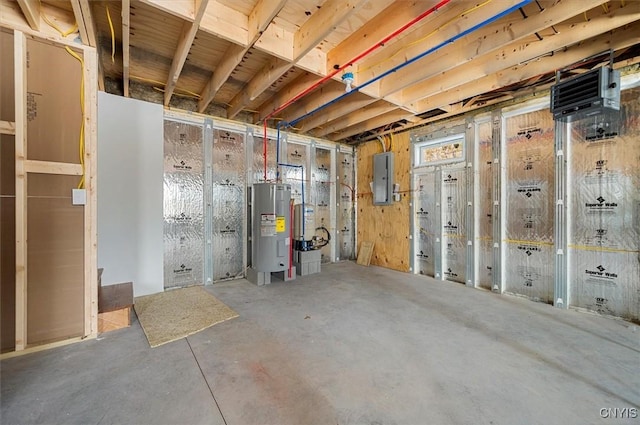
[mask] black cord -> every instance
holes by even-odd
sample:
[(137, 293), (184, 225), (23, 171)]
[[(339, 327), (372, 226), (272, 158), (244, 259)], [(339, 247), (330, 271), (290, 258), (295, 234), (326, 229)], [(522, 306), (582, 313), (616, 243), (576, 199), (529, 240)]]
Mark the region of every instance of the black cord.
[(331, 237), (330, 233), (326, 227), (322, 226), (316, 228), (316, 231), (321, 230), (322, 230), (326, 233), (327, 237), (326, 239), (323, 239), (323, 243), (316, 246), (316, 248), (321, 248), (327, 245), (331, 239)]

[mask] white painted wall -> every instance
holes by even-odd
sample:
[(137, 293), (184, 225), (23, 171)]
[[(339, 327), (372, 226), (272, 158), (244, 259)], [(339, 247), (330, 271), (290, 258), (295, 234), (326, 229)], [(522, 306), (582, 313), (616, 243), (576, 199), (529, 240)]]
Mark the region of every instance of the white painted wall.
[(134, 296), (147, 295), (163, 291), (163, 106), (100, 92), (98, 96), (98, 148), (97, 152), (98, 174), (97, 179), (98, 235), (98, 267), (103, 268), (102, 285), (133, 281)]

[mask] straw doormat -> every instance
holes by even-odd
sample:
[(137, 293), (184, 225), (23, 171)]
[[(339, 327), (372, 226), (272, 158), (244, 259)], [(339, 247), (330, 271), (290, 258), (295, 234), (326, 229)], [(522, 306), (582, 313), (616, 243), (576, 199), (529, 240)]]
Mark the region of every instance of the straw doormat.
[(200, 286), (193, 286), (135, 298), (134, 308), (151, 347), (156, 347), (188, 336), (221, 322), (237, 317), (237, 313), (217, 299)]

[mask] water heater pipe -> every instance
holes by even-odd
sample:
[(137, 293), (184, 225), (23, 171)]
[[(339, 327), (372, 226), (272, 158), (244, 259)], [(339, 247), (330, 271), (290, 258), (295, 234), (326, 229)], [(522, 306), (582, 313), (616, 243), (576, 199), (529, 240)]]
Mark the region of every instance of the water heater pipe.
[(287, 125), (292, 126), (319, 111), (370, 85), (408, 65), (412, 64), (428, 55), (457, 40), (485, 26), (490, 24), (507, 15), (532, 2), (534, 0), (523, 0), (517, 4), (467, 29), (402, 63), (369, 80), (350, 91), (343, 94), (331, 100), (311, 111), (289, 122)]
[(357, 61), (365, 57), (377, 49), (384, 46), (385, 43), (401, 34), (409, 28), (433, 13), (451, 1), (452, 0), (441, 0), (439, 3), (425, 11), (402, 26), (370, 47), (342, 65), (337, 67), (324, 77), (290, 99), (263, 118), (264, 136), (263, 140), (264, 172), (264, 180), (267, 181), (267, 135), (267, 120), (286, 108), (296, 101), (310, 93), (322, 84), (343, 70)]

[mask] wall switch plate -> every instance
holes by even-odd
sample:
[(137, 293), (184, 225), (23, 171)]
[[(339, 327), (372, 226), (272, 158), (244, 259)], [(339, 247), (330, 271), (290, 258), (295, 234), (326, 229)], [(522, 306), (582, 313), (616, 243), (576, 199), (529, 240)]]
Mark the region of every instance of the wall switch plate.
[(72, 189), (72, 204), (75, 205), (86, 205), (86, 189)]

